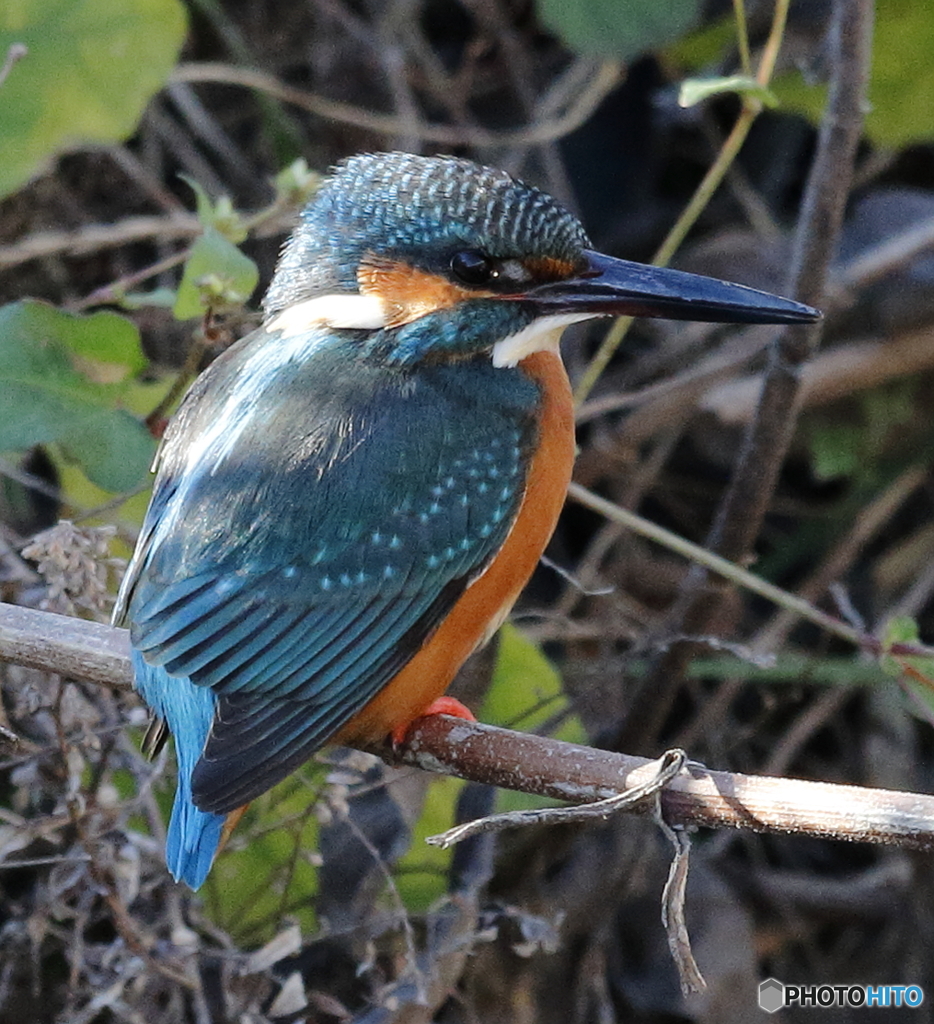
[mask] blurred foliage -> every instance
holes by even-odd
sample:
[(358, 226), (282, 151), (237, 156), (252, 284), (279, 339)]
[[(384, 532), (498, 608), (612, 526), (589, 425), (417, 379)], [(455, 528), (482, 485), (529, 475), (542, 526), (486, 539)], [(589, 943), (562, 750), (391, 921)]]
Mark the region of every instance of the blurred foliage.
[(203, 316), (206, 309), (224, 310), (243, 306), (256, 287), (259, 274), (255, 263), (247, 257), (215, 227), (208, 225), (189, 252), (173, 309), (174, 316), (180, 320)]
[(454, 812), (458, 797), (465, 784), (463, 780), (452, 778), (438, 778), (429, 784), (422, 811), (412, 831), (408, 851), (398, 860), (394, 871), (396, 887), (406, 910), (412, 914), (426, 914), (434, 904), (445, 896), (449, 886), (449, 872), (455, 848), (446, 849), (424, 842), (429, 837), (438, 834), (455, 825)]
[(149, 98), (161, 87), (177, 59), (188, 26), (184, 8), (177, 0), (135, 0), (127, 4), (116, 4), (109, 0), (7, 0), (0, 9), (0, 62), (12, 44), (25, 44), (28, 51), (0, 86), (0, 149), (5, 154), (0, 166), (0, 197), (21, 186), (61, 151), (96, 142), (104, 143), (122, 140), (132, 133)]
[(701, 12), (701, 0), (537, 0), (537, 7), (543, 22), (573, 50), (626, 60), (672, 42), (697, 25)]
[[(320, 809), (325, 787), (323, 766), (315, 762), (250, 805), (223, 853), (219, 857), (204, 887), (205, 906), (212, 919), (244, 946), (255, 946), (270, 939), (286, 915), (299, 922), (305, 935), (313, 933), (317, 924), (313, 901), (318, 888), (316, 868)], [(171, 794), (166, 791), (166, 812), (171, 808)]]
[(112, 491), (128, 490), (143, 481), (155, 449), (153, 440), (139, 420), (123, 408), (129, 377), (144, 365), (137, 328), (128, 320), (107, 311), (82, 317), (59, 311), (45, 304), (29, 300), (0, 307), (0, 378), (5, 398), (0, 411), (0, 451), (27, 448), (37, 444), (55, 444), (66, 461), (78, 464), (93, 483)]
[(867, 392), (856, 399), (857, 411), (844, 419), (828, 414), (816, 414), (809, 418), (808, 436), (812, 471), (819, 480), (860, 479), (875, 485), (878, 474), (889, 475), (891, 454), (889, 444), (892, 436), (901, 427), (907, 426), (913, 418), (917, 401), (917, 382), (909, 378)]
[(686, 108), (724, 94), (734, 93), (742, 97), (757, 98), (765, 107), (776, 108), (780, 103), (771, 90), (762, 86), (751, 77), (739, 75), (730, 75), (725, 77), (696, 79), (687, 79), (682, 83), (679, 94), (679, 105)]
[[(934, 23), (923, 6), (909, 0), (877, 0), (873, 47), (873, 64), (865, 126), (868, 136), (879, 145), (895, 148), (928, 139), (931, 132), (930, 110), (934, 109), (934, 64), (930, 56), (934, 49)], [(816, 124), (820, 124), (827, 97), (826, 81), (828, 72), (818, 49), (776, 75), (770, 92), (784, 111), (800, 113)], [(732, 42), (735, 34), (731, 19), (726, 18), (682, 36), (667, 47), (668, 58), (684, 67), (699, 71), (716, 65)]]
[(547, 734), (567, 742), (581, 743), (586, 741), (586, 734), (565, 693), (559, 673), (544, 655), (541, 649), (512, 624), (507, 623), (500, 629), (497, 656), (490, 686), (479, 714), (480, 719), (491, 724), (533, 732), (545, 729)]
[[(910, 0), (877, 0), (873, 52), (873, 71), (869, 91), (869, 109), (866, 116), (866, 133), (879, 145), (895, 148), (928, 138), (931, 131), (930, 111), (934, 108), (934, 62), (930, 59), (934, 49), (934, 21), (924, 7)], [(826, 100), (826, 70), (818, 63), (814, 68), (796, 69), (776, 78), (774, 90), (784, 109), (800, 112), (819, 123)]]
[(917, 620), (909, 616), (902, 615), (891, 618), (886, 624), (881, 638), (883, 654), (880, 659), (882, 669), (890, 676), (898, 680), (909, 699), (910, 710), (930, 723), (934, 723), (934, 658), (894, 652), (893, 647), (898, 644), (917, 644), (921, 642)]

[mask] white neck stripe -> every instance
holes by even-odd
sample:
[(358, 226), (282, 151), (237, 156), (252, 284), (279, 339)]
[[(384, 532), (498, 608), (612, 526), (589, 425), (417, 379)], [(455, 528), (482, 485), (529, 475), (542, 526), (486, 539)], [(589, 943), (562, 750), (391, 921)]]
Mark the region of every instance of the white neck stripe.
[[(281, 332), (281, 338), (296, 337), (315, 327), (323, 326), (338, 329), (380, 330), (386, 326), (387, 318), (382, 301), (374, 294), (334, 293), (313, 298), (286, 308), (265, 325), (267, 332)], [(502, 339), (493, 346), (492, 361), (496, 367), (514, 366), (524, 358), (536, 351), (544, 349), (556, 349), (563, 329), (573, 323), (592, 318), (595, 314), (568, 313), (546, 316), (536, 320), (515, 334)]]
[(286, 308), (265, 325), (266, 331), (281, 331), (284, 338), (295, 335), (317, 326), (325, 326), (337, 329), (351, 329), (378, 330), (386, 326), (386, 317), (382, 301), (374, 294), (335, 293), (316, 297)]

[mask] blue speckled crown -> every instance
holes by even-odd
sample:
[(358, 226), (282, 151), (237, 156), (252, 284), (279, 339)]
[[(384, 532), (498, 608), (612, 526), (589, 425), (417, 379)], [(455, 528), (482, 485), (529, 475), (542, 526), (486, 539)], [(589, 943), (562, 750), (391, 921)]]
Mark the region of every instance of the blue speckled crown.
[(505, 172), (453, 157), (426, 157), (403, 153), (358, 154), (340, 164), (302, 214), (301, 223), (286, 246), (264, 303), (268, 315), (274, 315), (288, 306), (320, 294), (357, 291), (356, 271), (365, 252), (399, 257), (425, 269), (441, 270), (458, 248), (478, 248), (495, 257), (546, 256), (572, 261), (589, 242), (581, 223), (550, 196), (509, 176)]

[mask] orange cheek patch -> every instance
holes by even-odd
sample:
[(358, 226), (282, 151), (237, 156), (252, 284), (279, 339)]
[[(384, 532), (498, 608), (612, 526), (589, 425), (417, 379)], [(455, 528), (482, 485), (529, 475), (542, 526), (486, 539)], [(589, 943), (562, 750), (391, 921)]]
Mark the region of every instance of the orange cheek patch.
[(413, 267), (405, 263), (393, 261), (370, 253), (362, 262), (358, 272), (358, 283), (362, 294), (376, 296), (384, 306), (387, 328), (395, 328), (411, 322), (425, 315), (454, 306), (465, 299), (488, 296), (493, 294), (461, 287), (442, 277)]

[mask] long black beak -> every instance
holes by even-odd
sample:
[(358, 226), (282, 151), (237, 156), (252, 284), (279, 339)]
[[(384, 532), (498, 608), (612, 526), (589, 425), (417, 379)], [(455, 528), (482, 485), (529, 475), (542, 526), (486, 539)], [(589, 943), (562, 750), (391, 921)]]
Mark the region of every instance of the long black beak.
[(586, 267), (574, 277), (537, 286), (526, 293), (522, 299), (532, 302), (542, 314), (624, 315), (710, 322), (801, 324), (814, 322), (822, 316), (818, 310), (797, 302), (744, 286), (698, 275), (621, 260), (585, 249)]

